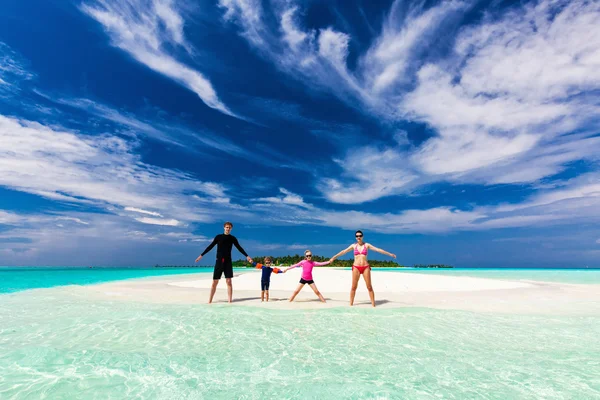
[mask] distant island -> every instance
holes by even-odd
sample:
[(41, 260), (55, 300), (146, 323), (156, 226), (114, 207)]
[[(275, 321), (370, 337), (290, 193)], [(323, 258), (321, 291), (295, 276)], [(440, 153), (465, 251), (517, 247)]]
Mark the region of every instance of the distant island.
[[(304, 256), (297, 254), (278, 257), (272, 257), (273, 261), (273, 265), (292, 265), (304, 260)], [(394, 261), (388, 260), (383, 261), (377, 260), (369, 260), (369, 266), (377, 268), (410, 268), (411, 266), (402, 265)], [(353, 259), (337, 259), (331, 264), (326, 267), (342, 268), (346, 267), (349, 268), (353, 266)], [(427, 265), (421, 264), (418, 264), (411, 267), (414, 268), (454, 268), (450, 265), (440, 264), (431, 264)], [(237, 268), (247, 267), (251, 267), (245, 259), (241, 259), (233, 262), (233, 266)], [(329, 260), (329, 258), (316, 255), (313, 255), (313, 260), (316, 261), (321, 262)], [(252, 257), (257, 262), (263, 262), (265, 256)]]
[[(383, 261), (377, 260), (369, 260), (369, 266), (377, 268), (454, 268), (450, 265), (440, 264), (418, 264), (411, 266), (401, 265), (394, 261), (387, 260)], [(297, 254), (278, 257), (272, 257), (274, 266), (279, 265), (289, 266), (304, 260), (304, 256)], [(337, 259), (331, 264), (325, 267), (344, 268), (344, 267), (349, 268), (353, 266), (353, 260), (349, 259)], [(155, 265), (155, 268), (202, 268), (213, 267), (211, 266), (201, 266), (193, 265), (189, 266), (183, 265)], [(234, 268), (254, 268), (247, 261), (246, 259), (240, 259), (232, 262)], [(321, 262), (329, 260), (328, 258), (316, 255), (313, 255), (313, 260), (316, 261)], [(252, 258), (257, 262), (262, 263), (266, 256), (258, 256)]]

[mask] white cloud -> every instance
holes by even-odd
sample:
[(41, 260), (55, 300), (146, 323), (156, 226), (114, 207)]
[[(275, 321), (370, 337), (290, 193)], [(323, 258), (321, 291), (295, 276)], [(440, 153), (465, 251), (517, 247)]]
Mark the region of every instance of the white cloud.
[(157, 218), (143, 217), (139, 217), (141, 218), (136, 218), (134, 219), (138, 221), (145, 224), (157, 225), (168, 226), (176, 226), (180, 225), (180, 222), (174, 219), (163, 219)]
[(9, 97), (19, 92), (21, 82), (33, 79), (34, 75), (25, 67), (26, 62), (23, 58), (4, 43), (0, 41), (0, 99), (4, 97)]
[(320, 30), (318, 41), (319, 46), (318, 51), (321, 56), (328, 60), (337, 68), (344, 70), (346, 67), (346, 59), (348, 55), (348, 48), (350, 36), (344, 33), (334, 31), (330, 28)]
[(60, 216), (62, 217), (56, 217), (56, 220), (63, 221), (70, 221), (75, 222), (82, 225), (89, 225), (89, 223), (82, 220), (80, 218), (70, 217)]
[(22, 219), (22, 217), (17, 214), (10, 212), (2, 210), (0, 210), (0, 224), (18, 224)]
[[(461, 31), (453, 50), (448, 57), (418, 68), (415, 89), (408, 93), (402, 92), (411, 76), (396, 71), (410, 72), (404, 66), (417, 64), (406, 49), (422, 40), (429, 40), (428, 32), (436, 30), (428, 25), (443, 15), (454, 15), (463, 8), (456, 3), (435, 7), (423, 13), (409, 11), (410, 17), (394, 17), (395, 4), (388, 18), (404, 21), (422, 21), (422, 25), (395, 26), (393, 33), (386, 27), (362, 61), (371, 74), (366, 74), (375, 100), (397, 105), (400, 117), (424, 122), (438, 133), (416, 148), (390, 147), (377, 149), (364, 145), (351, 150), (342, 161), (346, 179), (323, 179), (317, 186), (330, 201), (343, 203), (369, 201), (437, 181), (489, 184), (506, 183), (533, 183), (561, 172), (569, 163), (579, 160), (600, 160), (600, 139), (596, 136), (600, 103), (593, 94), (600, 86), (600, 42), (590, 38), (600, 36), (600, 5), (587, 2), (547, 2), (515, 8), (500, 18), (484, 21)], [(367, 159), (397, 160), (380, 167), (378, 163), (361, 162), (361, 153)], [(365, 164), (375, 171), (365, 178)], [(383, 67), (378, 70), (369, 62), (380, 62)], [(414, 32), (401, 34), (402, 30)]]
[[(212, 221), (223, 210), (236, 213), (229, 205), (220, 206), (213, 200), (225, 198), (226, 188), (216, 183), (198, 181), (184, 173), (144, 164), (134, 152), (135, 148), (125, 140), (104, 135), (96, 136), (82, 135), (69, 131), (45, 126), (35, 122), (18, 120), (0, 116), (0, 186), (43, 196), (56, 200), (86, 202), (107, 207), (118, 206), (115, 213), (125, 208), (144, 210), (149, 209), (166, 216), (166, 220), (175, 219), (179, 221)], [(210, 204), (210, 209), (203, 207)]]
[(176, 5), (174, 0), (153, 0), (148, 7), (148, 2), (140, 0), (127, 0), (123, 1), (109, 0), (95, 0), (94, 2), (81, 5), (81, 10), (100, 23), (110, 37), (113, 45), (125, 51), (135, 59), (149, 68), (172, 79), (197, 94), (205, 104), (226, 114), (236, 116), (221, 101), (209, 80), (201, 73), (187, 66), (168, 53), (166, 49), (170, 46), (179, 46), (191, 52), (190, 46), (185, 39), (183, 29), (183, 19)]
[(459, 1), (442, 2), (439, 6), (423, 11), (421, 2), (407, 7), (412, 7), (407, 11), (403, 11), (407, 5), (403, 1), (395, 0), (384, 23), (381, 34), (362, 58), (363, 72), (365, 79), (365, 86), (375, 93), (386, 92), (397, 88), (399, 84), (404, 84), (411, 80), (407, 71), (418, 55), (424, 53), (430, 43), (438, 38), (445, 24), (461, 11), (466, 10), (466, 4)]
[(270, 203), (284, 205), (288, 205), (299, 206), (305, 208), (310, 208), (311, 206), (305, 203), (302, 197), (283, 188), (279, 188), (280, 193), (284, 195), (283, 197), (271, 197), (256, 199), (255, 202), (264, 203)]
[[(407, 163), (408, 154), (391, 148), (381, 150), (374, 147), (364, 147), (352, 150), (341, 160), (337, 160), (338, 164), (343, 168), (347, 181), (328, 178), (321, 180), (318, 187), (328, 200), (336, 203), (351, 204), (361, 203), (382, 197), (408, 192), (414, 185), (418, 176)], [(402, 168), (401, 165), (407, 165), (407, 168)]]
[(145, 214), (158, 217), (162, 217), (163, 216), (159, 213), (145, 210), (133, 207), (125, 207), (124, 210), (133, 212)]

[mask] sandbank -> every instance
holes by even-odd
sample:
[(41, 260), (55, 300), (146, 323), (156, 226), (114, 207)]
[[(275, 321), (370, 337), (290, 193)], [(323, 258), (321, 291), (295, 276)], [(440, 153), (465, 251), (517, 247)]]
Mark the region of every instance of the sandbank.
[[(417, 307), (500, 313), (592, 315), (600, 315), (600, 285), (585, 285), (525, 280), (505, 280), (458, 276), (438, 275), (372, 270), (372, 279), (375, 292), (377, 309)], [(349, 307), (349, 291), (351, 283), (351, 271), (329, 268), (315, 268), (313, 274), (316, 285), (326, 299), (327, 303), (321, 303), (307, 284), (293, 303), (287, 300), (299, 283), (300, 270), (292, 270), (284, 274), (273, 275), (271, 279), (270, 302), (260, 302), (260, 270), (237, 271), (233, 279), (234, 297), (233, 304), (227, 305), (227, 287), (224, 279), (219, 283), (213, 305), (246, 306), (279, 309), (321, 309), (335, 307)], [(191, 274), (127, 280), (86, 286), (73, 286), (62, 289), (88, 297), (118, 301), (181, 304), (206, 304), (212, 282), (212, 274)], [(364, 281), (360, 279), (355, 301), (354, 308), (372, 308)]]

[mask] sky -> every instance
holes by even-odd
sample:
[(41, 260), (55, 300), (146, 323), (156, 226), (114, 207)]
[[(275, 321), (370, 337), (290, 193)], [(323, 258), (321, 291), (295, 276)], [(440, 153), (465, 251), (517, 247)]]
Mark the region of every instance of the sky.
[[(0, 9), (0, 265), (117, 266), (190, 265), (228, 220), (234, 223), (233, 233), (251, 256), (298, 254), (308, 249), (327, 258), (352, 244), (355, 230), (363, 230), (366, 242), (395, 254), (402, 265), (442, 263), (462, 267), (600, 267), (600, 1), (559, 0), (530, 2), (499, 1), (283, 0), (29, 0), (4, 0)], [(390, 259), (373, 252), (372, 259)]]

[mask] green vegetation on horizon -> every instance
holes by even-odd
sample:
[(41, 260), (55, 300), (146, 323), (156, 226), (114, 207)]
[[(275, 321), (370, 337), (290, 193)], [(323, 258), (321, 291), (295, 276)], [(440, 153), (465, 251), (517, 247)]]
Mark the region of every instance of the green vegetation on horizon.
[[(276, 266), (280, 265), (289, 266), (304, 260), (304, 256), (296, 254), (278, 257), (271, 257), (273, 261), (273, 265)], [(402, 265), (390, 260), (383, 261), (379, 260), (369, 260), (369, 266), (377, 268), (410, 268), (411, 266)], [(353, 266), (353, 259), (337, 259), (331, 264), (324, 267), (349, 268)], [(202, 266), (194, 265), (190, 266), (182, 265), (155, 265), (155, 268), (212, 268), (212, 265), (208, 266)], [(453, 266), (442, 264), (431, 264), (427, 265), (421, 264), (417, 264), (411, 267), (414, 268), (453, 268)], [(246, 259), (240, 259), (232, 262), (234, 268), (254, 267), (246, 261)], [(313, 255), (313, 261), (322, 262), (329, 260), (329, 258), (316, 255)], [(255, 262), (263, 263), (265, 256), (252, 257)]]
[[(297, 255), (291, 255), (276, 257), (271, 257), (273, 265), (282, 265), (287, 266), (292, 265), (304, 260), (304, 256), (296, 254)], [(388, 260), (383, 261), (379, 260), (369, 260), (369, 264), (371, 267), (390, 268), (405, 268), (410, 266), (401, 265), (394, 261)], [(331, 264), (325, 267), (334, 267), (338, 268), (345, 267), (352, 267), (353, 263), (353, 259), (337, 259)], [(416, 268), (453, 268), (452, 266), (441, 264), (424, 265), (420, 264), (413, 266)], [(250, 267), (249, 263), (244, 259), (233, 261), (233, 267), (239, 268), (242, 267)], [(316, 255), (313, 255), (313, 261), (322, 262), (329, 260), (329, 258)], [(262, 263), (266, 256), (253, 257), (253, 261)]]

